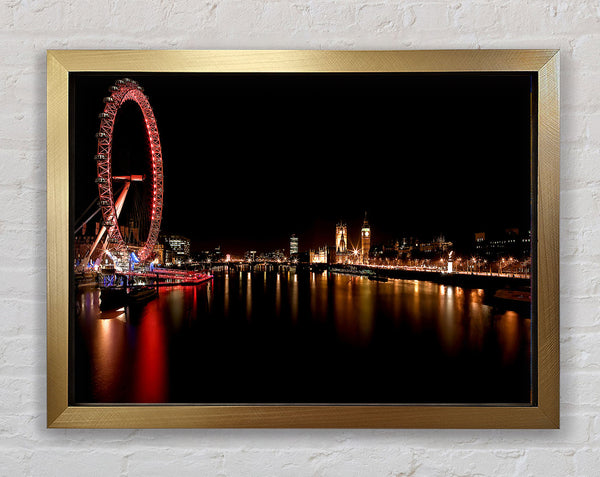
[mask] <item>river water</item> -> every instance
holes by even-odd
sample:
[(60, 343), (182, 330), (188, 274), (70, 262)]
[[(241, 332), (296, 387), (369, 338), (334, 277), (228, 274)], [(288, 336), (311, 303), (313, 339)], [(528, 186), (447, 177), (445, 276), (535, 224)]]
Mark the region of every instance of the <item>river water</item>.
[(531, 320), (527, 312), (487, 306), (485, 291), (411, 280), (372, 281), (364, 277), (332, 273), (242, 270), (216, 273), (212, 281), (196, 286), (161, 288), (158, 297), (143, 306), (99, 312), (100, 290), (91, 288), (79, 290), (73, 325), (72, 384), (71, 400), (75, 403), (432, 403), (528, 404), (531, 399)]

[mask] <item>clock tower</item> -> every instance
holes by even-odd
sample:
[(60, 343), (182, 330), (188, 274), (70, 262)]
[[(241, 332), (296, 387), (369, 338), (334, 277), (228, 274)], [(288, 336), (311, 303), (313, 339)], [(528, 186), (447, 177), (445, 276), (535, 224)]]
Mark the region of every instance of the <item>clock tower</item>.
[(371, 239), (371, 230), (367, 220), (367, 215), (365, 211), (365, 216), (361, 230), (361, 253), (362, 263), (368, 263), (370, 247)]

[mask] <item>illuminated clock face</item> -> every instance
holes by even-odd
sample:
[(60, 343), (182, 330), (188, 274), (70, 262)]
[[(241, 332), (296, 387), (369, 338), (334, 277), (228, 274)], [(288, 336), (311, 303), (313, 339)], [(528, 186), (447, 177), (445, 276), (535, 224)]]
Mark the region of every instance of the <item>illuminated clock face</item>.
[(369, 236), (369, 232), (367, 231), (364, 232), (365, 237), (368, 237)]

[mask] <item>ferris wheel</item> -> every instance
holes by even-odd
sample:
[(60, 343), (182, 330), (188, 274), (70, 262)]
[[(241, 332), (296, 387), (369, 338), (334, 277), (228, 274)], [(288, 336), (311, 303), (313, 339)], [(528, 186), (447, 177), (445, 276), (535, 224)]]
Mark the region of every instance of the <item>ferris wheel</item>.
[[(118, 79), (110, 89), (110, 95), (103, 98), (105, 104), (103, 112), (99, 114), (100, 122), (99, 130), (96, 134), (97, 142), (97, 152), (94, 157), (97, 167), (96, 183), (98, 188), (99, 204), (102, 215), (102, 226), (84, 261), (85, 264), (91, 258), (99, 244), (103, 240), (102, 251), (118, 262), (126, 262), (134, 248), (127, 243), (122, 234), (119, 221), (126, 198), (132, 183), (138, 182), (147, 184), (150, 188), (150, 199), (142, 212), (149, 225), (147, 235), (140, 245), (136, 247), (138, 261), (143, 262), (151, 258), (158, 239), (162, 215), (163, 201), (163, 165), (159, 134), (154, 114), (147, 97), (137, 82), (128, 78)], [(149, 174), (141, 174), (137, 171), (130, 170), (118, 175), (114, 174), (113, 136), (117, 115), (120, 109), (127, 102), (134, 102), (142, 112), (150, 155), (149, 163), (144, 169)]]

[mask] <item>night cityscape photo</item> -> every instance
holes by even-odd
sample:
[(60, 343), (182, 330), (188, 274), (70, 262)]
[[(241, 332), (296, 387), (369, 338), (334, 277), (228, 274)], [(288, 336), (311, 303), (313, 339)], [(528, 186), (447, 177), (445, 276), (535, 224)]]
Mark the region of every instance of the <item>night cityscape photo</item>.
[(149, 403), (236, 404), (480, 404), (535, 405), (533, 343), (532, 283), (535, 211), (535, 77), (527, 73), (304, 73), (130, 73), (70, 73), (71, 257), (73, 264), (69, 401), (79, 404)]

